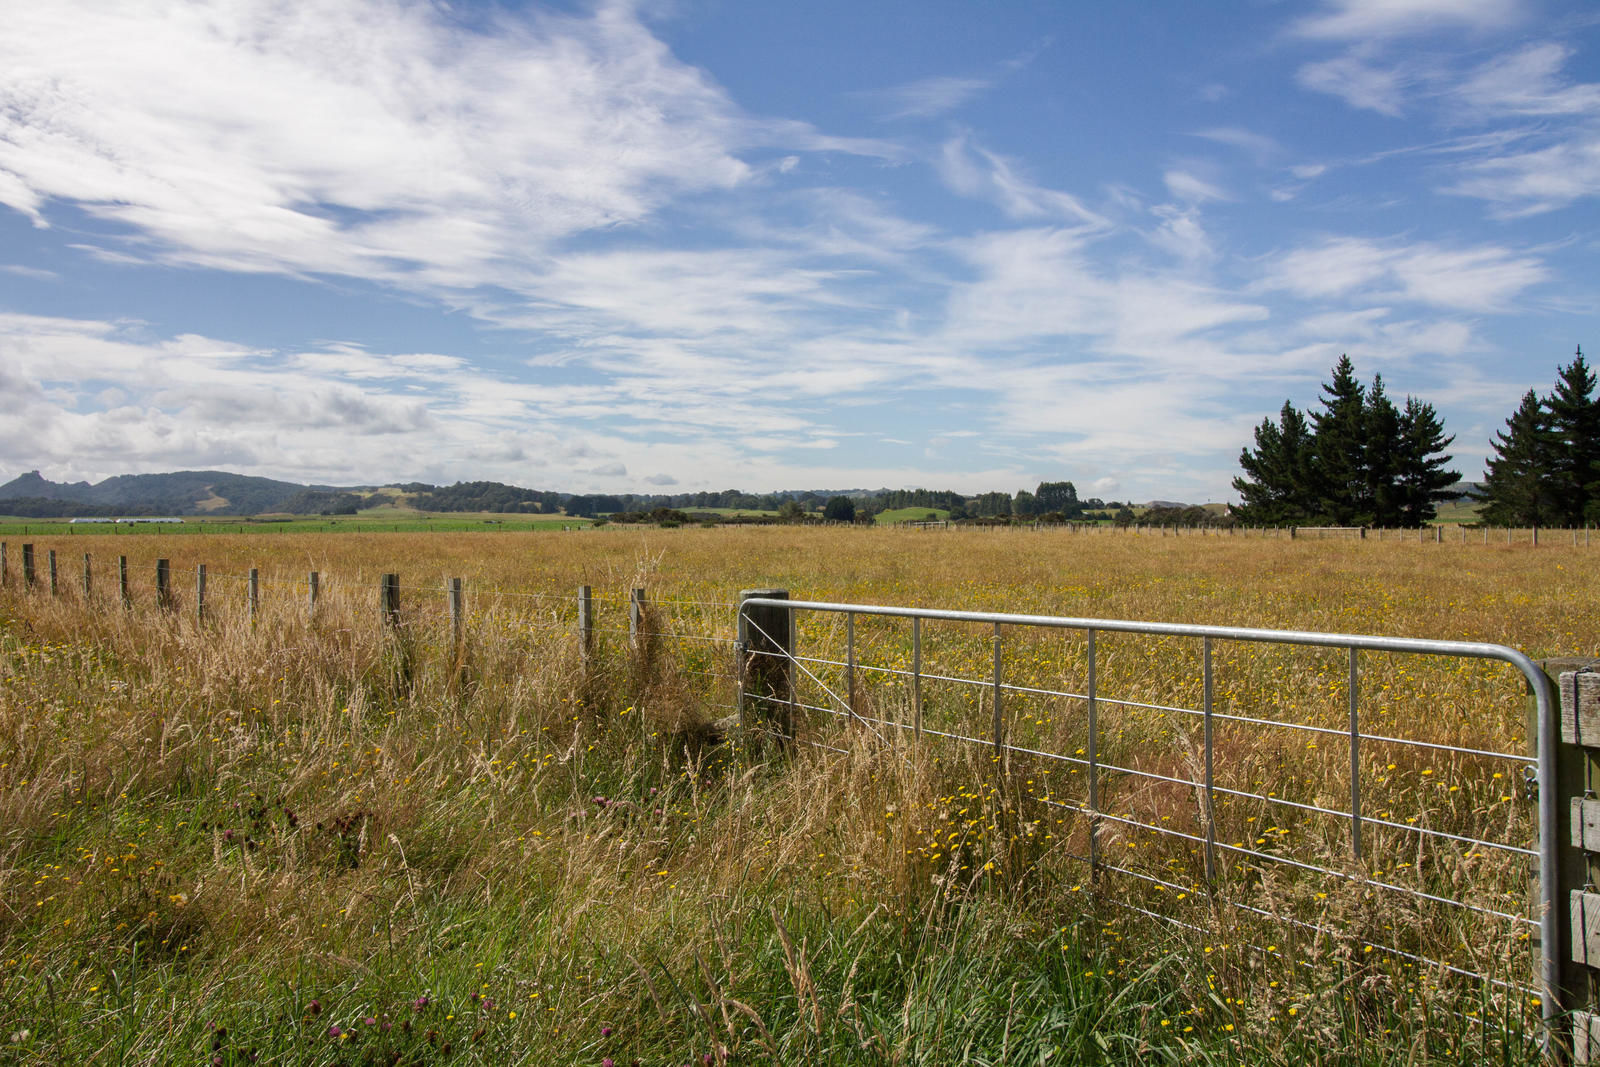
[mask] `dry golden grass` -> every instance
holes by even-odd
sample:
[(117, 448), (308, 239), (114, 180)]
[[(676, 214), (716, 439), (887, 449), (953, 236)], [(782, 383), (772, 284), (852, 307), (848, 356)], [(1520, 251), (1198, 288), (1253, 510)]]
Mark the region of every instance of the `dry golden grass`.
[[(1583, 548), (1001, 532), (733, 528), (533, 534), (56, 538), (35, 550), (57, 549), (62, 596), (20, 591), (16, 543), (0, 605), (0, 994), (29, 1034), (0, 1055), (46, 1063), (93, 1053), (152, 1063), (207, 1050), (242, 1061), (252, 1046), (283, 1062), (435, 1062), (445, 1045), (489, 1063), (724, 1054), (783, 1062), (958, 1062), (963, 1041), (1019, 1058), (1086, 1041), (1100, 1060), (1213, 1058), (1287, 1061), (1353, 1046), (1350, 1062), (1416, 1062), (1491, 1046), (1526, 1055), (1527, 1005), (1361, 947), (1397, 943), (1513, 979), (1528, 957), (1511, 934), (1366, 891), (1358, 880), (1330, 890), (1274, 865), (1229, 862), (1222, 894), (1319, 928), (1264, 923), (1209, 902), (1198, 850), (1126, 825), (1102, 824), (1102, 854), (1175, 886), (1118, 880), (1089, 893), (1082, 766), (1015, 755), (1002, 775), (983, 748), (908, 744), (887, 727), (842, 733), (811, 720), (806, 735), (844, 748), (766, 765), (706, 744), (704, 724), (728, 712), (732, 655), (724, 643), (740, 588), (777, 586), (816, 599), (1493, 641), (1539, 655), (1596, 654), (1594, 571)], [(1342, 825), (1231, 796), (1217, 810), (1217, 836), (1348, 872), (1523, 910), (1526, 876), (1518, 866), (1374, 828), (1358, 868)], [(1373, 657), (1362, 672), (1383, 732), (1511, 753), (1526, 748), (1523, 698), (1507, 671)], [(1362, 778), (1372, 809), (1455, 832), (1526, 843), (1529, 808), (1490, 760), (1364, 748)], [(1218, 709), (1339, 727), (1344, 710), (1342, 657), (1226, 644), (1216, 651)], [(1349, 780), (1343, 751), (1238, 725), (1218, 727), (1218, 785), (1338, 807)], [(1196, 707), (1199, 661), (1193, 642), (1102, 637), (1101, 693), (1157, 706)], [(1173, 777), (1194, 778), (1197, 726), (1176, 712), (1106, 705), (1100, 759)], [(1005, 635), (1007, 681), (1046, 690), (1082, 691), (1083, 638), (1013, 631)], [(1085, 745), (1080, 700), (1018, 693), (1005, 706), (1014, 742), (1069, 755)], [(1105, 780), (1101, 810), (1201, 830), (1194, 790), (1125, 776)], [(924, 669), (985, 678), (988, 631), (930, 628)], [(983, 735), (983, 693), (929, 684), (929, 725)], [(908, 655), (904, 626), (860, 624), (862, 661), (899, 667)], [(881, 676), (864, 686), (860, 711), (909, 722), (904, 684)], [(586, 667), (573, 631), (577, 585), (596, 589), (599, 650)], [(401, 573), (404, 627), (392, 636), (377, 621), (377, 576)], [(801, 653), (842, 659), (836, 620), (803, 619)], [(627, 647), (626, 593), (642, 586), (652, 601), (642, 650)], [(464, 644), (453, 646), (442, 588), (455, 575), (468, 589)], [(1105, 903), (1113, 884), (1120, 901), (1179, 917), (1198, 929), (1174, 934)], [(171, 558), (177, 612), (152, 609), (155, 558)], [(134, 610), (114, 599), (116, 552), (129, 555)], [(193, 619), (194, 567), (208, 565), (208, 620)], [(262, 614), (244, 614), (244, 574), (262, 571)], [(77, 593), (83, 545), (95, 553), (95, 601)], [(305, 610), (305, 573), (324, 576), (316, 618)], [(1416, 945), (1417, 930), (1460, 943)], [(838, 690), (839, 668), (813, 667)]]

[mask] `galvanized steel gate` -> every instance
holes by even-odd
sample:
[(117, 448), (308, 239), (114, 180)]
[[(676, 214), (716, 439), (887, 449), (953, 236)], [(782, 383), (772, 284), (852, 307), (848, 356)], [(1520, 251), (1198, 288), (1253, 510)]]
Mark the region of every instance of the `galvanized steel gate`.
[[(1100, 895), (1153, 918), (1188, 926), (1176, 901), (1199, 899), (1292, 928), (1307, 937), (1354, 937), (1361, 953), (1381, 952), (1422, 973), (1479, 981), (1509, 996), (1536, 999), (1546, 1024), (1561, 1015), (1561, 967), (1571, 945), (1558, 871), (1558, 790), (1536, 786), (1555, 782), (1558, 723), (1548, 676), (1515, 648), (1483, 643), (789, 600), (782, 590), (747, 591), (739, 609), (740, 714), (790, 738), (805, 715), (849, 720), (887, 740), (909, 735), (989, 750), (992, 760), (1024, 762), (1029, 806), (1056, 814), (1055, 848), (1085, 866)], [(1411, 738), (1391, 725), (1389, 683), (1364, 684), (1364, 666), (1397, 683), (1411, 676), (1393, 657), (1430, 657), (1463, 675), (1482, 660), (1508, 664), (1525, 680), (1537, 757), (1537, 780), (1522, 781), (1529, 754)], [(1337, 672), (1305, 675), (1314, 694), (1344, 690), (1337, 711), (1313, 699), (1317, 712), (1294, 720), (1264, 686), (1228, 678), (1288, 678), (1283, 664), (1239, 660), (1238, 647), (1342, 651)], [(1198, 690), (1190, 701), (1125, 692), (1129, 678), (1162, 681), (1145, 662), (1150, 645), (1106, 651), (1125, 635), (1198, 649)], [(1398, 902), (1386, 927), (1333, 929), (1325, 915), (1335, 885), (1353, 887), (1364, 901)], [(991, 646), (985, 673), (949, 669), (949, 641), (929, 662), (931, 623), (955, 624), (970, 654), (976, 636)], [(1041, 655), (1037, 634), (1065, 630), (1070, 649), (1058, 659)], [(1422, 802), (1412, 815), (1392, 802), (1402, 778)], [(1243, 779), (1226, 773), (1233, 752), (1254, 763)], [(1347, 777), (1335, 797), (1322, 779), (1336, 776), (1326, 745)], [(1471, 941), (1504, 930), (1504, 952)], [(1535, 861), (1538, 890), (1530, 906), (1525, 875)], [(809, 629), (807, 648), (796, 648), (795, 634)], [(1536, 818), (1527, 809), (1530, 792), (1537, 792)], [(1008, 652), (1034, 669), (1011, 666)], [(1114, 895), (1103, 880), (1123, 879)], [(802, 620), (828, 619), (822, 631)]]

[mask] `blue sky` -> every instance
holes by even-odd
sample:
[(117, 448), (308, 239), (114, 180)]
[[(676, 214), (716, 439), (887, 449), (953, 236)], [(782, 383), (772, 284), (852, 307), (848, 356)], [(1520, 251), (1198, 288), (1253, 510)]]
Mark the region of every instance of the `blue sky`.
[(197, 0), (187, 3), (0, 0), (0, 474), (38, 469), (58, 480), (205, 467), (322, 483), (479, 479), (582, 492), (904, 486), (1009, 491), (1062, 477), (1103, 498), (1229, 500), (1239, 450), (1287, 398), (1310, 407), (1339, 354), (1439, 408), (1468, 479), (1526, 388), (1546, 389), (1578, 343), (1593, 342), (1600, 291), (1600, 8), (1555, 0), (1337, 0), (1135, 4), (914, 2), (754, 4), (730, 0), (542, 5), (339, 0)]

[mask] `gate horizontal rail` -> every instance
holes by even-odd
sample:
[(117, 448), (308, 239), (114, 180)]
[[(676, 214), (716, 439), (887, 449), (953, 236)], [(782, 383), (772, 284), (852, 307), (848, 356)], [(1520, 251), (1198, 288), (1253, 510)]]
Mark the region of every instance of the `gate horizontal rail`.
[[(938, 609), (749, 596), (739, 604), (740, 632), (762, 632), (748, 610), (831, 613), (845, 616), (846, 656), (841, 660), (751, 649), (750, 655), (782, 656), (798, 665), (844, 711), (790, 700), (789, 704), (898, 730), (913, 729), (908, 724), (861, 714), (855, 707), (855, 673), (862, 670), (910, 678), (916, 689), (916, 732), (1087, 767), (1089, 804), (1046, 803), (1103, 820), (1186, 839), (1204, 849), (1209, 879), (1216, 852), (1238, 854), (1366, 884), (1540, 930), (1540, 956), (1537, 980), (1541, 1015), (1547, 1024), (1560, 1014), (1560, 962), (1566, 940), (1558, 891), (1557, 791), (1554, 787), (1558, 724), (1549, 678), (1531, 658), (1516, 649), (1497, 644), (1340, 633)], [(1524, 755), (1360, 732), (1358, 655), (1364, 651), (1498, 661), (1520, 671), (1535, 702), (1538, 781), (1537, 850), (1363, 814), (1360, 793), (1359, 745), (1363, 742), (1403, 745), (1492, 759), (1527, 761)], [(1349, 821), (1352, 850), (1360, 858), (1362, 826), (1378, 827), (1538, 858), (1540, 913), (1536, 919), (1216, 840), (1209, 804), (1213, 795), (1238, 795)], [(1347, 650), (1350, 728), (1346, 730), (1217, 712), (1212, 703), (1212, 641), (1244, 642)], [(1212, 781), (1212, 723), (1229, 722), (1306, 731), (1350, 741), (1350, 812), (1225, 787)], [(1203, 709), (1100, 697), (1096, 684), (1096, 635), (1105, 633), (1200, 639), (1203, 651), (1204, 705)], [(1200, 717), (1204, 723), (1204, 779), (1185, 779), (1099, 761), (1095, 711), (1100, 704), (1143, 708)], [(1001, 627), (1030, 627), (1082, 632), (1087, 640), (1087, 685), (1082, 692), (1005, 684), (1001, 676)], [(1087, 757), (1006, 745), (1000, 735), (1000, 696), (1007, 692), (1086, 701), (1089, 738)], [(1099, 801), (1099, 776), (1104, 773), (1138, 776), (1204, 790), (1207, 808), (1204, 837), (1142, 822), (1103, 809)], [(994, 675), (992, 680), (921, 672), (920, 620), (991, 625), (994, 629)], [(921, 723), (920, 684), (927, 679), (979, 686), (995, 693), (995, 737), (988, 738), (926, 728)], [(913, 670), (857, 663), (855, 618), (882, 617), (913, 620)], [(848, 698), (828, 688), (806, 665), (843, 668), (847, 675)], [(1515, 985), (1389, 946), (1372, 946), (1511, 989)], [(1117, 870), (1151, 882), (1162, 880), (1101, 858), (1091, 833), (1091, 870)], [(1266, 913), (1241, 901), (1229, 901), (1247, 912)], [(1298, 925), (1308, 925), (1284, 915), (1272, 917)]]

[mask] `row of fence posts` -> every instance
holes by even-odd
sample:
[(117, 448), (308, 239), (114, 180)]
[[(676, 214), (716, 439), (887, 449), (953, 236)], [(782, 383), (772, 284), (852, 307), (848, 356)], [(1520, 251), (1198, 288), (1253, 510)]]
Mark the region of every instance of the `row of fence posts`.
[[(398, 631), (402, 625), (399, 574), (387, 572), (380, 577), (378, 603), (380, 622), (387, 631)], [(595, 616), (592, 586), (582, 585), (577, 592), (578, 637), (585, 658), (591, 657), (594, 649)], [(464, 635), (465, 620), (463, 580), (459, 577), (448, 578), (445, 588), (453, 644), (460, 646)], [(156, 605), (164, 610), (177, 610), (179, 600), (173, 589), (170, 559), (162, 558), (155, 560), (154, 584)], [(629, 593), (629, 643), (638, 646), (645, 635), (646, 589), (634, 588)], [(24, 588), (31, 592), (40, 585), (34, 544), (21, 544), (21, 572)], [(208, 600), (208, 575), (206, 563), (196, 566), (194, 610), (197, 622), (206, 620)], [(260, 613), (260, 568), (251, 567), (247, 574), (246, 597), (248, 616), (253, 623)], [(125, 609), (134, 607), (129, 581), (128, 556), (118, 556), (118, 596)], [(321, 576), (316, 570), (307, 573), (307, 614), (315, 617), (321, 593)], [(56, 549), (45, 552), (48, 591), (52, 597), (61, 593)], [(83, 553), (82, 594), (86, 601), (93, 597), (93, 569), (91, 553)], [(0, 541), (0, 586), (10, 582), (9, 544)]]

